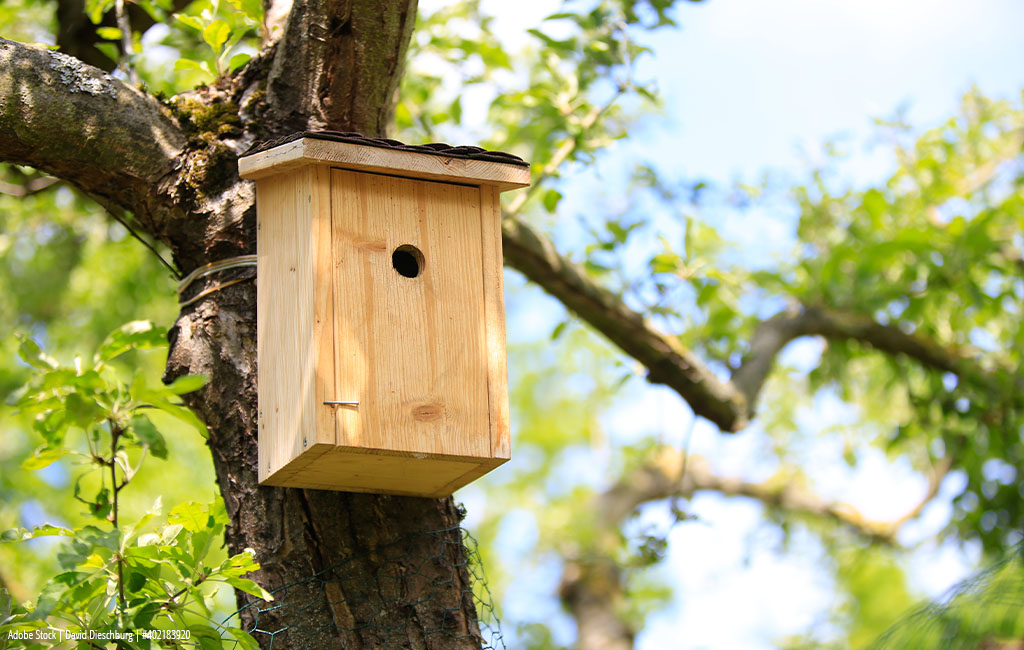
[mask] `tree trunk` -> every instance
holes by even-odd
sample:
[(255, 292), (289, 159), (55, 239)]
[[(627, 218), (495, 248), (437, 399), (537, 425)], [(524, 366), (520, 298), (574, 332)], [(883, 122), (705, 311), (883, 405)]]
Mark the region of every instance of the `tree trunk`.
[[(185, 373), (206, 373), (211, 380), (203, 390), (189, 396), (189, 403), (207, 421), (216, 474), (231, 521), (226, 536), (231, 554), (252, 547), (262, 566), (255, 580), (276, 595), (271, 605), (238, 593), (242, 622), (265, 647), (479, 649), (482, 644), (457, 511), (451, 499), (425, 499), (258, 486), (257, 480), (256, 283), (242, 282), (211, 293), (183, 310), (171, 332), (166, 380)], [(330, 128), (383, 136), (415, 13), (415, 2), (403, 1), (361, 9), (352, 3), (296, 2), (283, 38), (269, 54), (230, 84), (193, 94), (179, 104), (199, 129), (189, 142), (197, 147), (185, 159), (198, 162), (191, 175), (183, 175), (172, 194), (192, 205), (185, 235), (163, 231), (182, 270), (227, 257), (255, 253), (255, 215), (252, 185), (237, 178), (237, 148), (225, 157), (221, 149), (249, 142), (310, 128)], [(222, 273), (189, 290), (190, 295), (253, 272)], [(203, 123), (203, 114), (224, 115), (221, 125)], [(242, 133), (238, 140), (210, 136), (233, 129)]]
[[(381, 136), (389, 120), (416, 12), (416, 0), (363, 1), (297, 0), (281, 37), (234, 77), (184, 95), (166, 105), (69, 56), (0, 39), (0, 160), (35, 166), (76, 185), (112, 211), (130, 210), (135, 226), (170, 245), (177, 268), (186, 273), (206, 263), (255, 252), (255, 197), (252, 184), (238, 179), (236, 158), (255, 141), (307, 129), (328, 128)], [(211, 381), (187, 400), (208, 424), (216, 475), (231, 520), (225, 537), (231, 554), (252, 547), (262, 567), (254, 579), (276, 596), (271, 606), (239, 592), (240, 620), (264, 647), (478, 649), (482, 644), (458, 512), (451, 499), (425, 499), (264, 487), (257, 485), (256, 290), (251, 267), (208, 276), (189, 289), (190, 296), (231, 280), (242, 280), (184, 307), (171, 332), (166, 379), (186, 373), (206, 373)]]

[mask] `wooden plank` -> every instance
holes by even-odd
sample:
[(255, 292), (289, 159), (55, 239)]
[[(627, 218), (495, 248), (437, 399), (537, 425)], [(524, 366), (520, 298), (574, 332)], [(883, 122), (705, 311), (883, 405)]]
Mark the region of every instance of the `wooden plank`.
[[(488, 458), (491, 451), (487, 409), (487, 360), (480, 217), (480, 192), (475, 188), (334, 169), (332, 173), (333, 239), (335, 290), (336, 400), (359, 400), (357, 408), (337, 407), (339, 445)], [(423, 264), (417, 277), (402, 277), (392, 265), (392, 253), (402, 245), (413, 245), (423, 254)]]
[(318, 443), (306, 450), (303, 454), (275, 472), (262, 484), (292, 487), (378, 493), (426, 497), (445, 497), (504, 462), (504, 459), (484, 459), (421, 454), (414, 455), (398, 454), (387, 450), (353, 449)]
[(334, 322), (334, 280), (332, 251), (330, 167), (324, 165), (311, 166), (312, 182), (312, 192), (310, 196), (314, 255), (313, 346), (316, 354), (314, 407), (316, 411), (315, 442), (337, 444), (335, 408), (323, 402), (332, 399), (335, 393)]
[(484, 321), (486, 328), (486, 353), (491, 457), (510, 459), (510, 425), (503, 280), (503, 264), (500, 204), (499, 190), (494, 187), (481, 187), (480, 192), (481, 211), (482, 271), (484, 298)]
[(496, 186), (502, 191), (528, 186), (530, 181), (530, 171), (528, 167), (513, 164), (460, 158), (309, 138), (304, 138), (239, 159), (239, 173), (242, 178), (253, 180), (260, 179), (310, 163), (328, 163), (336, 167), (353, 170), (377, 172), (434, 180)]
[(259, 429), (259, 472), (261, 480), (299, 454), (303, 448), (303, 435), (315, 426), (313, 383), (314, 351), (312, 343), (313, 302), (311, 218), (307, 200), (308, 187), (307, 175), (300, 171), (268, 179), (259, 185), (257, 196), (257, 342)]

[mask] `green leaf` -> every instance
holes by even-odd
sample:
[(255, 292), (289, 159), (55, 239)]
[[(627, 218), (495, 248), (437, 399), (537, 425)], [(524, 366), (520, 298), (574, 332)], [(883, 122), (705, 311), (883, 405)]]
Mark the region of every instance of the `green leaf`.
[(205, 425), (193, 412), (186, 408), (169, 402), (163, 399), (152, 399), (147, 406), (160, 410), (193, 427), (205, 438), (209, 435), (208, 431)]
[(189, 541), (191, 548), (191, 560), (193, 565), (197, 566), (201, 565), (202, 561), (207, 555), (211, 549), (214, 538), (221, 533), (221, 527), (213, 526), (215, 527), (206, 528), (194, 533), (189, 537)]
[(112, 504), (110, 500), (110, 492), (107, 488), (103, 488), (98, 491), (96, 496), (92, 502), (86, 502), (91, 513), (96, 517), (100, 519), (105, 519), (109, 514), (112, 508)]
[(34, 527), (31, 531), (24, 528), (18, 528), (6, 530), (0, 535), (0, 541), (5, 542), (10, 542), (21, 541), (40, 537), (59, 536), (71, 537), (75, 534), (69, 529), (48, 524)]
[(176, 60), (175, 65), (175, 70), (193, 70), (207, 72), (208, 71), (208, 67), (205, 62), (201, 62), (186, 58), (181, 58)]
[(222, 580), (233, 587), (239, 590), (257, 597), (269, 602), (274, 600), (273, 595), (269, 592), (250, 579), (230, 576), (222, 576)]
[(113, 41), (119, 41), (122, 36), (122, 32), (119, 28), (113, 27), (100, 27), (96, 29), (96, 34), (102, 38)]
[(260, 0), (241, 0), (240, 4), (240, 8), (247, 18), (256, 22), (261, 22), (263, 17), (263, 2)]
[(61, 446), (56, 448), (46, 448), (42, 451), (37, 450), (35, 454), (22, 462), (22, 467), (29, 470), (36, 470), (44, 468), (71, 452)]
[(251, 59), (251, 55), (247, 53), (239, 53), (231, 57), (228, 66), (231, 71), (237, 70)]
[(182, 524), (171, 524), (164, 528), (160, 535), (160, 540), (162, 544), (172, 544), (183, 529)]
[(70, 424), (68, 420), (66, 411), (52, 411), (36, 417), (33, 423), (33, 430), (40, 434), (46, 442), (46, 447), (56, 448), (63, 445)]
[(238, 646), (241, 650), (260, 650), (260, 647), (253, 637), (249, 635), (246, 631), (236, 628), (230, 628), (230, 627), (225, 630), (231, 634), (237, 642)]
[(670, 253), (659, 253), (651, 258), (649, 262), (650, 269), (652, 273), (675, 273), (679, 268), (681, 260), (677, 255)]
[(39, 345), (35, 343), (32, 339), (26, 337), (22, 339), (18, 349), (18, 354), (23, 361), (32, 367), (43, 370), (50, 370), (57, 367), (57, 363), (51, 358), (45, 355)]
[(546, 210), (551, 213), (555, 212), (559, 203), (563, 197), (561, 193), (553, 189), (549, 189), (544, 195), (543, 200), (543, 204)]
[(199, 31), (203, 32), (204, 26), (200, 19), (197, 17), (182, 13), (175, 14), (174, 18), (183, 24)]
[(219, 54), (230, 35), (231, 30), (228, 24), (223, 20), (218, 19), (205, 26), (202, 32), (204, 41), (214, 50), (215, 54)]
[(134, 614), (133, 622), (136, 629), (152, 629), (151, 624), (154, 618), (161, 610), (161, 604), (156, 602), (149, 602), (142, 605)]
[(167, 455), (167, 449), (166, 442), (163, 436), (152, 423), (146, 415), (135, 415), (131, 421), (131, 428), (141, 443), (149, 448), (150, 452), (157, 458), (166, 459)]
[(84, 429), (105, 417), (106, 411), (96, 401), (93, 397), (76, 391), (69, 394), (65, 399), (65, 405), (68, 416), (69, 423), (80, 427)]
[(210, 520), (209, 506), (195, 501), (191, 501), (185, 503), (179, 504), (170, 510), (168, 517), (168, 522), (181, 525), (190, 532), (195, 533), (208, 527)]
[(192, 641), (198, 643), (200, 650), (223, 650), (223, 642), (218, 631), (210, 625), (190, 625), (188, 628)]
[(166, 329), (155, 327), (150, 321), (132, 321), (111, 332), (100, 346), (96, 354), (96, 360), (106, 362), (132, 349), (151, 349), (166, 346)]
[(168, 390), (173, 393), (179, 395), (195, 391), (207, 383), (208, 379), (206, 375), (199, 374), (183, 375), (175, 379), (172, 383), (167, 386)]
[(121, 53), (116, 44), (112, 42), (104, 41), (95, 43), (95, 48), (113, 61), (119, 60), (121, 56)]
[(887, 209), (888, 204), (881, 192), (876, 189), (870, 189), (864, 194), (862, 202), (864, 208), (871, 218), (873, 227), (881, 227), (881, 218)]
[(113, 0), (87, 0), (85, 4), (86, 11), (90, 19), (93, 24), (99, 24), (102, 20), (104, 15), (113, 4)]

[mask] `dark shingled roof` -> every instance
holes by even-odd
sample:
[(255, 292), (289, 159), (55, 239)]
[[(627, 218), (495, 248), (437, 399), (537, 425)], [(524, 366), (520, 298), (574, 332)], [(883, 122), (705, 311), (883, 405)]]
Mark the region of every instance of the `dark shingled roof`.
[(528, 167), (529, 163), (515, 155), (503, 152), (490, 151), (474, 146), (456, 146), (443, 143), (432, 143), (421, 145), (408, 145), (393, 139), (367, 137), (357, 133), (332, 131), (303, 131), (279, 138), (255, 143), (244, 155), (249, 155), (268, 150), (280, 145), (303, 138), (309, 138), (333, 141), (449, 157), (470, 159), (509, 164)]

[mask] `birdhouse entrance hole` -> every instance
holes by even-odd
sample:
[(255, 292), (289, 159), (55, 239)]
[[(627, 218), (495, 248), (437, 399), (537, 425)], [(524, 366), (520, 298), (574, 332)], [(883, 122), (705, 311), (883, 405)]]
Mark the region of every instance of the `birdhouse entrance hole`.
[(401, 275), (408, 278), (414, 278), (419, 275), (424, 264), (424, 257), (421, 251), (413, 245), (402, 245), (395, 249), (392, 255), (392, 264), (394, 269)]

